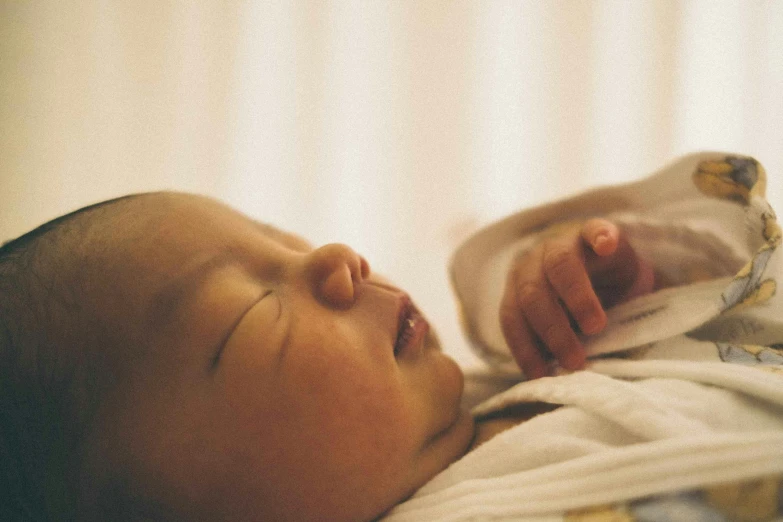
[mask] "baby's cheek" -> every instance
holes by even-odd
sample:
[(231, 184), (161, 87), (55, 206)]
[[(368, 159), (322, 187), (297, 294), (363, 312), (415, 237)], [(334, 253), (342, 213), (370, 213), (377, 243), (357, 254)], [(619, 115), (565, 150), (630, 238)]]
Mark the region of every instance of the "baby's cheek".
[(424, 429), (427, 438), (448, 427), (454, 420), (459, 411), (464, 384), (463, 372), (454, 360), (440, 352), (429, 352), (427, 359), (404, 372), (405, 378), (405, 386), (408, 391), (408, 399), (411, 403), (411, 407), (417, 414), (418, 419), (416, 422), (420, 431)]
[(415, 421), (403, 387), (404, 383), (396, 372), (380, 372), (375, 368), (369, 368), (349, 359), (334, 361), (333, 367), (340, 367), (340, 371), (326, 372), (313, 375), (308, 384), (308, 392), (304, 399), (306, 407), (316, 409), (311, 413), (320, 419), (328, 429), (342, 440), (353, 440), (357, 444), (364, 441), (378, 448), (387, 448), (404, 444), (406, 437), (412, 430)]
[(295, 484), (309, 500), (318, 499), (339, 511), (354, 507), (358, 496), (372, 506), (384, 507), (407, 491), (405, 481), (421, 445), (420, 414), (411, 408), (410, 395), (393, 358), (378, 358), (366, 351), (367, 346), (355, 347), (346, 342), (343, 346), (299, 345), (268, 383), (259, 383), (255, 391), (234, 389), (234, 406), (241, 411), (242, 429), (262, 443), (264, 468), (277, 470), (279, 482)]
[(374, 371), (349, 358), (334, 357), (327, 366), (340, 371), (313, 371), (302, 385), (302, 395), (297, 397), (295, 410), (308, 439), (300, 451), (310, 454), (310, 463), (321, 468), (324, 481), (340, 484), (340, 489), (347, 497), (386, 498), (401, 490), (414, 457), (419, 452), (416, 417), (409, 407), (396, 374), (373, 374)]

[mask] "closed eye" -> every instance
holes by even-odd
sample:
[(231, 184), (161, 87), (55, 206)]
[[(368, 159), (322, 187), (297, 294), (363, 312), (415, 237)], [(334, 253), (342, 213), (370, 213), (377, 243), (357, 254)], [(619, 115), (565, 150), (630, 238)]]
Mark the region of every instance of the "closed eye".
[[(229, 340), (239, 325), (248, 314), (252, 310), (274, 292), (270, 289), (268, 289), (255, 301), (250, 304), (237, 318), (228, 329), (215, 350), (215, 354), (211, 362), (210, 369), (214, 370), (219, 363), (225, 348)], [(276, 320), (279, 319), (282, 313), (282, 307), (278, 297), (277, 301), (278, 305), (278, 312)]]

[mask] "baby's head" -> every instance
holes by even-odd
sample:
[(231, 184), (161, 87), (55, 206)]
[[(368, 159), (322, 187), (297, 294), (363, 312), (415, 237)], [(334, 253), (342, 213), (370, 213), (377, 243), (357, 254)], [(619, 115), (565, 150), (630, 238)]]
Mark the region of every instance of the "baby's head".
[(3, 247), (0, 257), (0, 453), (4, 465), (0, 486), (29, 510), (62, 513), (74, 505), (79, 518), (186, 520), (372, 519), (399, 502), (464, 452), (474, 432), (471, 417), (461, 409), (462, 375), (455, 363), (440, 352), (437, 340), (403, 292), (370, 274), (368, 263), (348, 247), (334, 244), (315, 249), (296, 236), (256, 222), (211, 199), (174, 193), (154, 193), (119, 199), (59, 219)]

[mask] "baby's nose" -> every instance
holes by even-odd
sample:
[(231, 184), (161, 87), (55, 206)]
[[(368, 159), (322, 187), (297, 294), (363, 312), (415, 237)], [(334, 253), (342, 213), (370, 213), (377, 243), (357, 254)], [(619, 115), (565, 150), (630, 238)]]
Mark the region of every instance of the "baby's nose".
[(306, 270), (314, 295), (321, 301), (330, 306), (342, 308), (350, 307), (353, 303), (355, 298), (355, 285), (370, 275), (370, 267), (366, 260), (349, 247), (342, 244), (327, 244), (309, 253), (306, 263)]

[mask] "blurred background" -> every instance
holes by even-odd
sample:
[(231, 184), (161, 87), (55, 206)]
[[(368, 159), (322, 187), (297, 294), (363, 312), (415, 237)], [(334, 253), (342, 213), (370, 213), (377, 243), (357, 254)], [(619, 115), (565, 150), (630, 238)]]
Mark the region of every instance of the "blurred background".
[(469, 232), (504, 214), (596, 185), (636, 180), (683, 153), (711, 149), (755, 155), (770, 173), (769, 196), (780, 212), (783, 207), (783, 0), (519, 1), (201, 1), (115, 0), (24, 1), (0, 0), (0, 240), (10, 239), (55, 216), (90, 203), (131, 192), (173, 189), (212, 195), (261, 220), (293, 230), (317, 244), (336, 241), (348, 243), (370, 260), (373, 269), (389, 276), (412, 294), (436, 325), (448, 350), (464, 364), (475, 362), (460, 334), (446, 270), (450, 252)]

